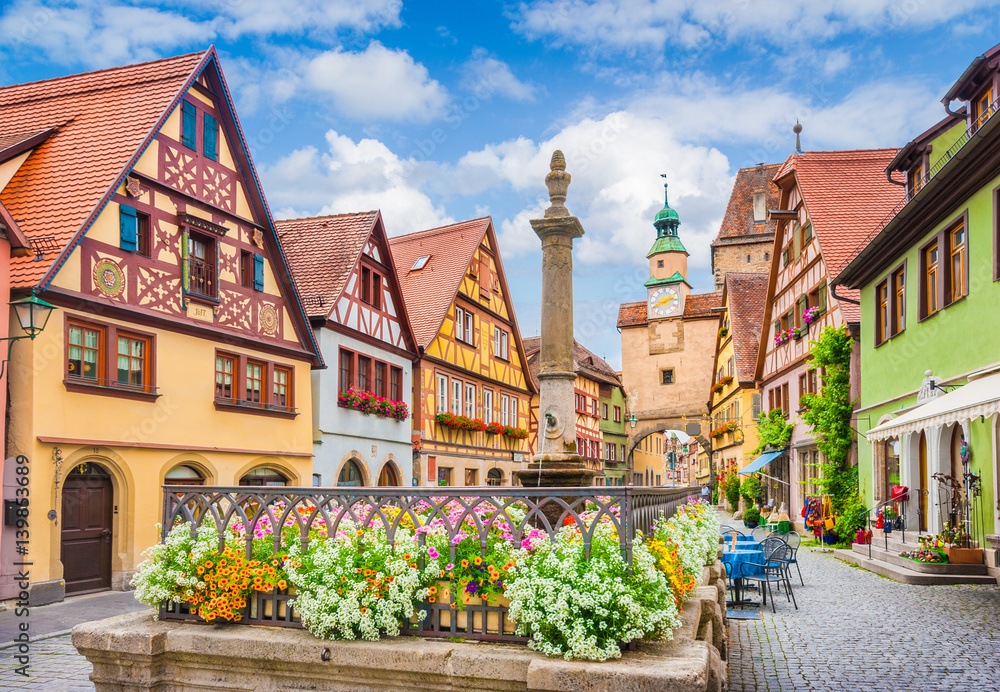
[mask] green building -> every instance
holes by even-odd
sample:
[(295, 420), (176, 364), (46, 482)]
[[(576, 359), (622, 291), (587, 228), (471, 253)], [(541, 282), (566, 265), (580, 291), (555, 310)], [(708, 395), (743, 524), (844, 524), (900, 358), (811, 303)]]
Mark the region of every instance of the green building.
[[(974, 539), (997, 533), (997, 488), (998, 412), (1000, 408), (1000, 200), (1000, 117), (996, 117), (1000, 44), (977, 58), (943, 98), (947, 117), (902, 148), (886, 170), (891, 180), (906, 187), (905, 200), (871, 234), (867, 245), (835, 280), (835, 285), (861, 289), (861, 398), (855, 419), (859, 435), (859, 479), (865, 502), (871, 507), (889, 498), (895, 484), (911, 489), (906, 509), (908, 528), (938, 533), (945, 522), (957, 523), (972, 514)], [(967, 472), (981, 478), (980, 496), (968, 491)], [(960, 488), (935, 478), (935, 473), (959, 479)], [(972, 454), (963, 465), (963, 447)]]
[(599, 401), (601, 414), (600, 425), (604, 456), (605, 485), (624, 485), (624, 477), (627, 471), (626, 447), (628, 439), (626, 428), (626, 399), (623, 387), (606, 382), (599, 389)]

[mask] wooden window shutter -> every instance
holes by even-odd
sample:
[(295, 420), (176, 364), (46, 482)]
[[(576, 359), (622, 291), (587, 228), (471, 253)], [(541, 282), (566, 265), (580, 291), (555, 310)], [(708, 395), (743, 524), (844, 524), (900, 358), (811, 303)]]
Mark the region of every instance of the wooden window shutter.
[(194, 105), (185, 100), (182, 104), (182, 144), (187, 147), (192, 149), (196, 149), (196, 109)]
[(203, 141), (204, 155), (213, 160), (217, 160), (218, 156), (218, 124), (216, 118), (208, 113), (204, 113), (204, 130)]
[(137, 212), (133, 207), (125, 205), (119, 205), (120, 217), (120, 245), (121, 249), (134, 252), (137, 248), (137, 224), (138, 226)]
[(258, 291), (264, 291), (264, 260), (261, 254), (253, 254), (253, 288)]
[(802, 317), (808, 307), (808, 296), (804, 294), (799, 297), (798, 302), (798, 311), (797, 320), (800, 324), (803, 323)]
[(827, 309), (827, 287), (826, 280), (819, 285), (817, 292), (818, 304), (821, 313), (825, 313)]

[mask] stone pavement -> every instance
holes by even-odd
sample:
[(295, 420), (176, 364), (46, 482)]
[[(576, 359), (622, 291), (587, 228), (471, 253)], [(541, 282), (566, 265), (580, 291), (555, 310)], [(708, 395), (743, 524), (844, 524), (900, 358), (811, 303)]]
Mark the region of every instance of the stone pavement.
[(836, 560), (831, 555), (809, 548), (800, 548), (799, 557), (806, 585), (801, 586), (793, 572), (798, 611), (781, 594), (776, 601), (777, 614), (762, 609), (762, 620), (730, 620), (729, 674), (731, 692), (842, 691), (889, 692), (933, 691), (954, 692), (1000, 690), (1000, 586), (924, 586), (900, 584)]
[[(13, 608), (0, 613), (0, 690), (36, 689), (51, 692), (94, 690), (94, 685), (88, 680), (93, 667), (72, 646), (68, 632), (76, 624), (148, 608), (134, 600), (134, 592), (102, 592), (100, 593), (71, 597), (64, 602), (30, 609), (27, 618), (19, 617)], [(28, 620), (31, 637), (27, 678), (16, 671), (23, 664), (16, 659), (19, 654), (17, 646), (11, 646), (13, 638), (17, 635), (19, 623)]]

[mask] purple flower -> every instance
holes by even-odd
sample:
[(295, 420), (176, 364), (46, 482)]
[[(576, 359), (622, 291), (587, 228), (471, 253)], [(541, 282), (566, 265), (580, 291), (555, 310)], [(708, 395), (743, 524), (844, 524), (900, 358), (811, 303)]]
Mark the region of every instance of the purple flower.
[(477, 592), (479, 586), (477, 582), (470, 582), (466, 587), (466, 593), (473, 594)]

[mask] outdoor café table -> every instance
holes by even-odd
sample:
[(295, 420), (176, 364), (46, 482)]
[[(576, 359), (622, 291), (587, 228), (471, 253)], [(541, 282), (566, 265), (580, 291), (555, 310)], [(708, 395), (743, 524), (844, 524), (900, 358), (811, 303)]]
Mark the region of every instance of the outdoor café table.
[(741, 547), (734, 551), (728, 544), (722, 552), (722, 561), (731, 566), (731, 574), (734, 582), (736, 599), (735, 604), (743, 605), (742, 592), (743, 580), (741, 575), (756, 574), (761, 573), (761, 568), (750, 566), (754, 563), (761, 565), (764, 561), (763, 551), (759, 549), (745, 549), (738, 543)]

